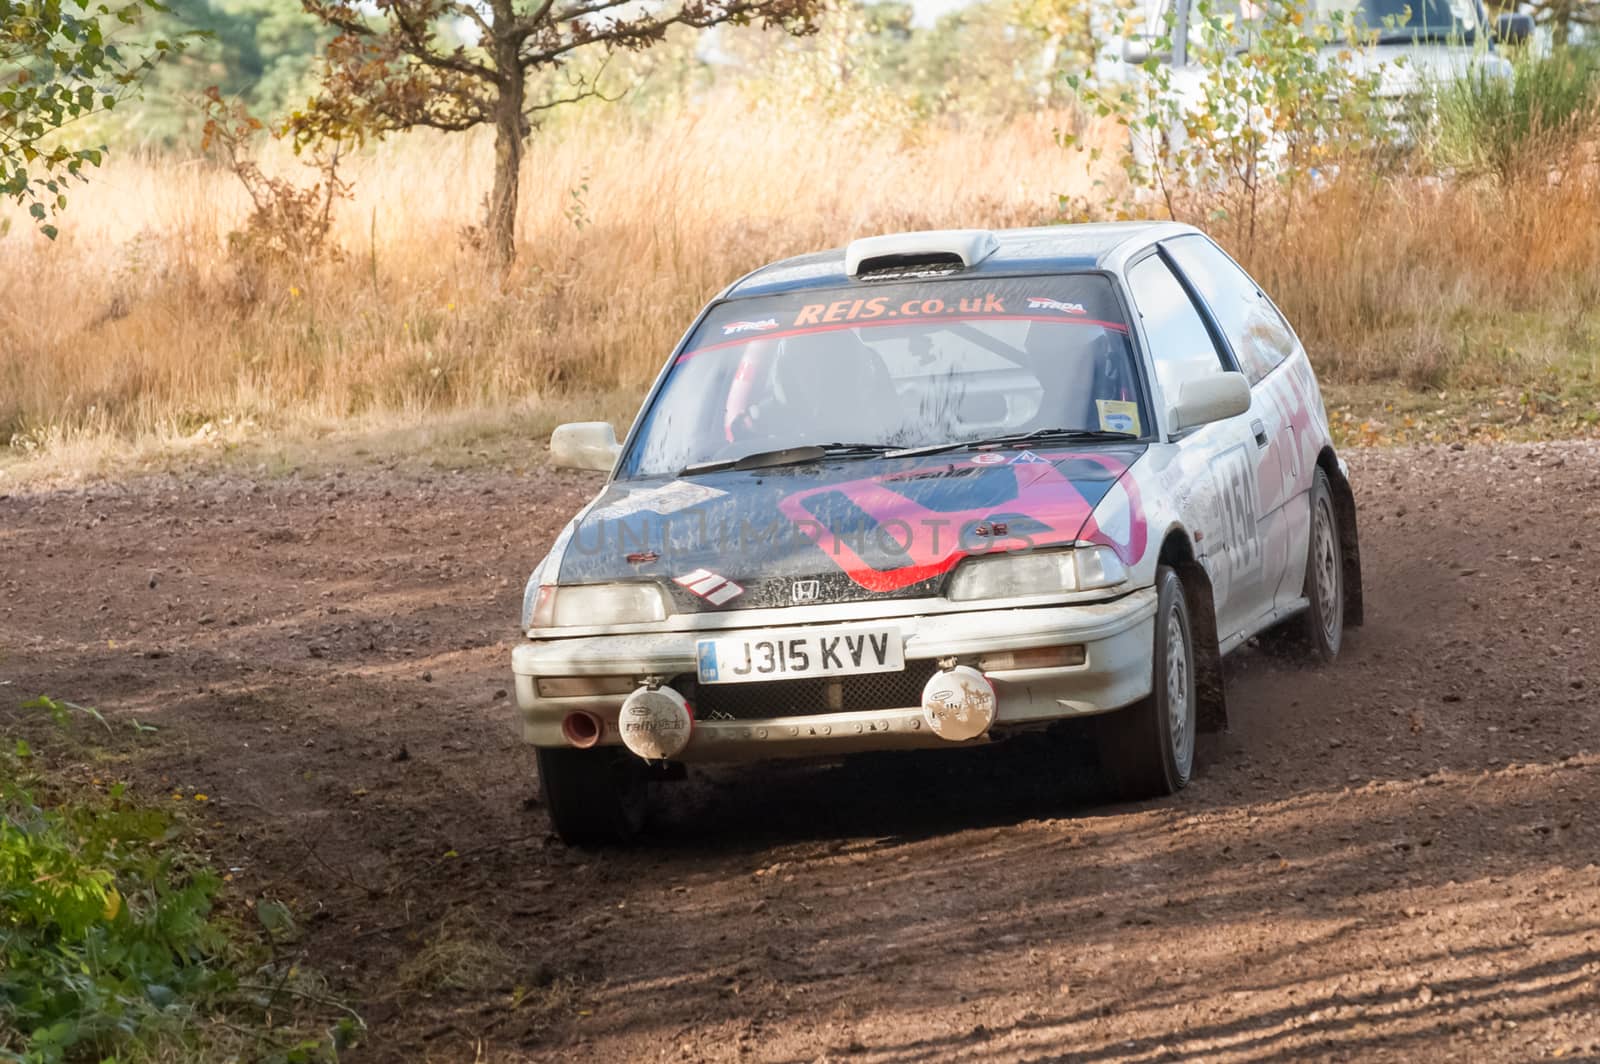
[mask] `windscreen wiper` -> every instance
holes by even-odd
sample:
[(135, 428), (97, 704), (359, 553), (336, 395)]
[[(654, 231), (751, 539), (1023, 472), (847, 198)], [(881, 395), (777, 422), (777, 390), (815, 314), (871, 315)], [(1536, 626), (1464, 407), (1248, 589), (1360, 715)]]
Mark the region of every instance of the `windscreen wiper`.
[(1138, 434), (1123, 431), (1074, 428), (1044, 428), (1025, 432), (999, 435), (969, 440), (954, 441), (889, 451), (883, 455), (888, 458), (898, 458), (939, 453), (952, 450), (967, 448), (1014, 446), (1038, 441), (1110, 441), (1135, 440), (1139, 438)]
[(691, 464), (679, 471), (678, 476), (684, 476), (726, 470), (744, 470), (804, 464), (834, 457), (864, 457), (884, 454), (890, 447), (885, 444), (851, 443), (831, 443), (815, 445), (806, 445), (756, 452), (736, 458), (714, 460)]

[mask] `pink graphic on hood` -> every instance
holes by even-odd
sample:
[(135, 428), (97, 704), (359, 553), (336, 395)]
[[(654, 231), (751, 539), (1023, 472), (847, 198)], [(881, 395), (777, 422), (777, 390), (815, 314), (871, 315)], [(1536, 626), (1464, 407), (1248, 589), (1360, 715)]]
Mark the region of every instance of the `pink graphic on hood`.
[[(1006, 468), (979, 466), (984, 477), (1012, 477), (1012, 489), (980, 506), (956, 510), (933, 509), (916, 501), (907, 490), (896, 489), (929, 479), (929, 468), (820, 486), (792, 494), (781, 501), (780, 510), (860, 587), (878, 593), (896, 591), (946, 573), (970, 554), (1068, 544), (1082, 537), (1108, 544), (1129, 564), (1143, 554), (1147, 531), (1135, 489), (1120, 487), (1132, 456), (1114, 453), (1074, 453), (1042, 456), (1048, 460), (1018, 463), (1013, 456)], [(852, 529), (841, 537), (805, 505), (835, 492), (877, 526), (871, 530)], [(874, 567), (859, 551), (862, 532), (876, 533), (892, 540), (908, 563), (890, 568)], [(1089, 520), (1097, 504), (1111, 491), (1120, 491), (1125, 502), (1117, 506), (1128, 520), (1111, 520), (1099, 527)], [(1090, 461), (1105, 468), (1107, 477), (1074, 481), (1058, 468), (1068, 460)], [(1007, 518), (1027, 518), (1028, 528), (1000, 528)], [(974, 531), (981, 526), (988, 531), (983, 536)]]
[(1088, 459), (1106, 465), (1108, 469), (1120, 474), (1100, 501), (1079, 534), (1081, 540), (1110, 547), (1124, 564), (1131, 567), (1144, 555), (1148, 538), (1148, 528), (1135, 479), (1125, 474), (1128, 466), (1100, 455), (1084, 455)]

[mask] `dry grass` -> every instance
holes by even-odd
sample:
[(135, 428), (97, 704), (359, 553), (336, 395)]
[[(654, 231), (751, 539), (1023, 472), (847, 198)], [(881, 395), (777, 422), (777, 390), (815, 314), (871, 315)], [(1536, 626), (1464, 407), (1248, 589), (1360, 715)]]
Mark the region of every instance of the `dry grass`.
[[(56, 245), (37, 238), (19, 218), (0, 251), (0, 444), (49, 450), (87, 439), (246, 437), (275, 430), (323, 431), (357, 422), (414, 423), (442, 411), (499, 409), (590, 389), (636, 388), (649, 378), (705, 299), (749, 269), (777, 256), (834, 245), (873, 230), (944, 225), (1019, 225), (1051, 220), (1055, 194), (1082, 180), (1077, 161), (1052, 147), (1057, 116), (1040, 115), (1001, 126), (911, 135), (747, 110), (732, 99), (644, 124), (586, 118), (538, 140), (525, 167), (521, 261), (506, 277), (495, 276), (465, 237), (488, 187), (491, 154), (482, 139), (415, 136), (385, 144), (354, 161), (354, 199), (341, 205), (335, 233), (342, 259), (260, 276), (229, 259), (225, 235), (247, 215), (247, 203), (233, 176), (199, 160), (121, 157), (75, 195)], [(294, 169), (288, 158), (267, 158), (269, 168)]]
[[(477, 220), (489, 179), (489, 148), (480, 138), (402, 137), (356, 158), (348, 171), (356, 190), (336, 219), (339, 260), (261, 273), (230, 259), (226, 237), (249, 213), (235, 177), (200, 159), (119, 157), (76, 194), (53, 246), (15, 217), (0, 252), (0, 448), (71, 471), (145, 455), (257, 445), (263, 440), (378, 435), (418, 443), (443, 416), (457, 436), (503, 429), (534, 432), (599, 392), (607, 414), (619, 414), (652, 374), (704, 299), (747, 270), (782, 255), (840, 244), (861, 233), (932, 226), (1012, 226), (1057, 221), (1056, 196), (1090, 191), (1084, 156), (1057, 148), (1052, 133), (1071, 116), (1046, 114), (926, 128), (772, 110), (728, 93), (643, 120), (594, 109), (537, 138), (526, 164), (519, 264), (504, 277), (490, 271), (463, 231)], [(1600, 294), (1600, 193), (1579, 166), (1565, 184), (1508, 188), (1411, 180), (1374, 186), (1344, 180), (1289, 229), (1265, 239), (1246, 257), (1300, 329), (1331, 382), (1393, 380), (1424, 388), (1499, 383), (1556, 374), (1595, 376), (1596, 296)], [(290, 157), (267, 156), (268, 172), (300, 169)]]
[(418, 994), (446, 991), (467, 991), (480, 992), (511, 987), (516, 980), (518, 956), (502, 944), (500, 930), (487, 923), (475, 909), (467, 907), (451, 911), (441, 920), (429, 940), (414, 951), (401, 966), (395, 977), (396, 990)]
[(1243, 258), (1299, 329), (1325, 379), (1342, 384), (1393, 380), (1420, 390), (1600, 381), (1600, 313), (1600, 179), (1580, 160), (1567, 167), (1568, 180), (1556, 182), (1543, 172), (1509, 189), (1487, 181), (1457, 183), (1437, 178), (1347, 179), (1318, 196), (1286, 231), (1271, 234)]

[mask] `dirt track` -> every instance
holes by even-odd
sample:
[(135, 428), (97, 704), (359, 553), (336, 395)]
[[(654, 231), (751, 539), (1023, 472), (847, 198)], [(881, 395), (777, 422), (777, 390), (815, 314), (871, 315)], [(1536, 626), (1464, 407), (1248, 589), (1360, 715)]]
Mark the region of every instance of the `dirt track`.
[(237, 897), (283, 897), (303, 919), (302, 952), (366, 1017), (372, 1033), (352, 1060), (939, 1060), (1600, 1059), (1600, 617), (1600, 446), (1576, 444), (1352, 453), (1367, 563), (1368, 619), (1334, 669), (1302, 672), (1248, 650), (1230, 666), (1232, 732), (1203, 744), (1201, 776), (1180, 799), (1138, 806), (1099, 807), (1084, 793), (1071, 752), (1044, 745), (719, 775), (685, 784), (655, 841), (636, 852), (572, 853), (548, 838), (528, 753), (512, 729), (507, 672), (524, 574), (593, 481), (577, 474), (403, 476), (375, 471), (266, 481), (153, 479), (0, 499), (0, 682), (0, 708), (42, 692), (159, 726), (158, 734), (115, 739), (120, 767), (144, 793), (177, 792), (206, 813), (214, 860), (236, 872)]

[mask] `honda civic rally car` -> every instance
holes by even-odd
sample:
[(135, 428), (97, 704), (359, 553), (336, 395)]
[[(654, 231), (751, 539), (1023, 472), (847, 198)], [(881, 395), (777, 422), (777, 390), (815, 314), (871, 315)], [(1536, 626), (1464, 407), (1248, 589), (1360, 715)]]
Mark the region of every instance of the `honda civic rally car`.
[(1346, 468), (1333, 446), (1316, 378), (1297, 335), (1260, 287), (1201, 231), (1173, 223), (1118, 223), (996, 232), (969, 230), (882, 235), (757, 269), (713, 299), (672, 352), (622, 444), (607, 423), (564, 424), (550, 438), (554, 464), (609, 474), (598, 494), (564, 529), (528, 581), (513, 669), (524, 736), (534, 745), (554, 830), (574, 844), (626, 839), (641, 829), (655, 787), (690, 763), (984, 744), (1023, 729), (1084, 717), (1106, 777), (1124, 799), (1172, 794), (1192, 777), (1196, 731), (1225, 723), (1220, 657), (1265, 631), (1313, 661), (1330, 661), (1363, 615), (1356, 516)]

